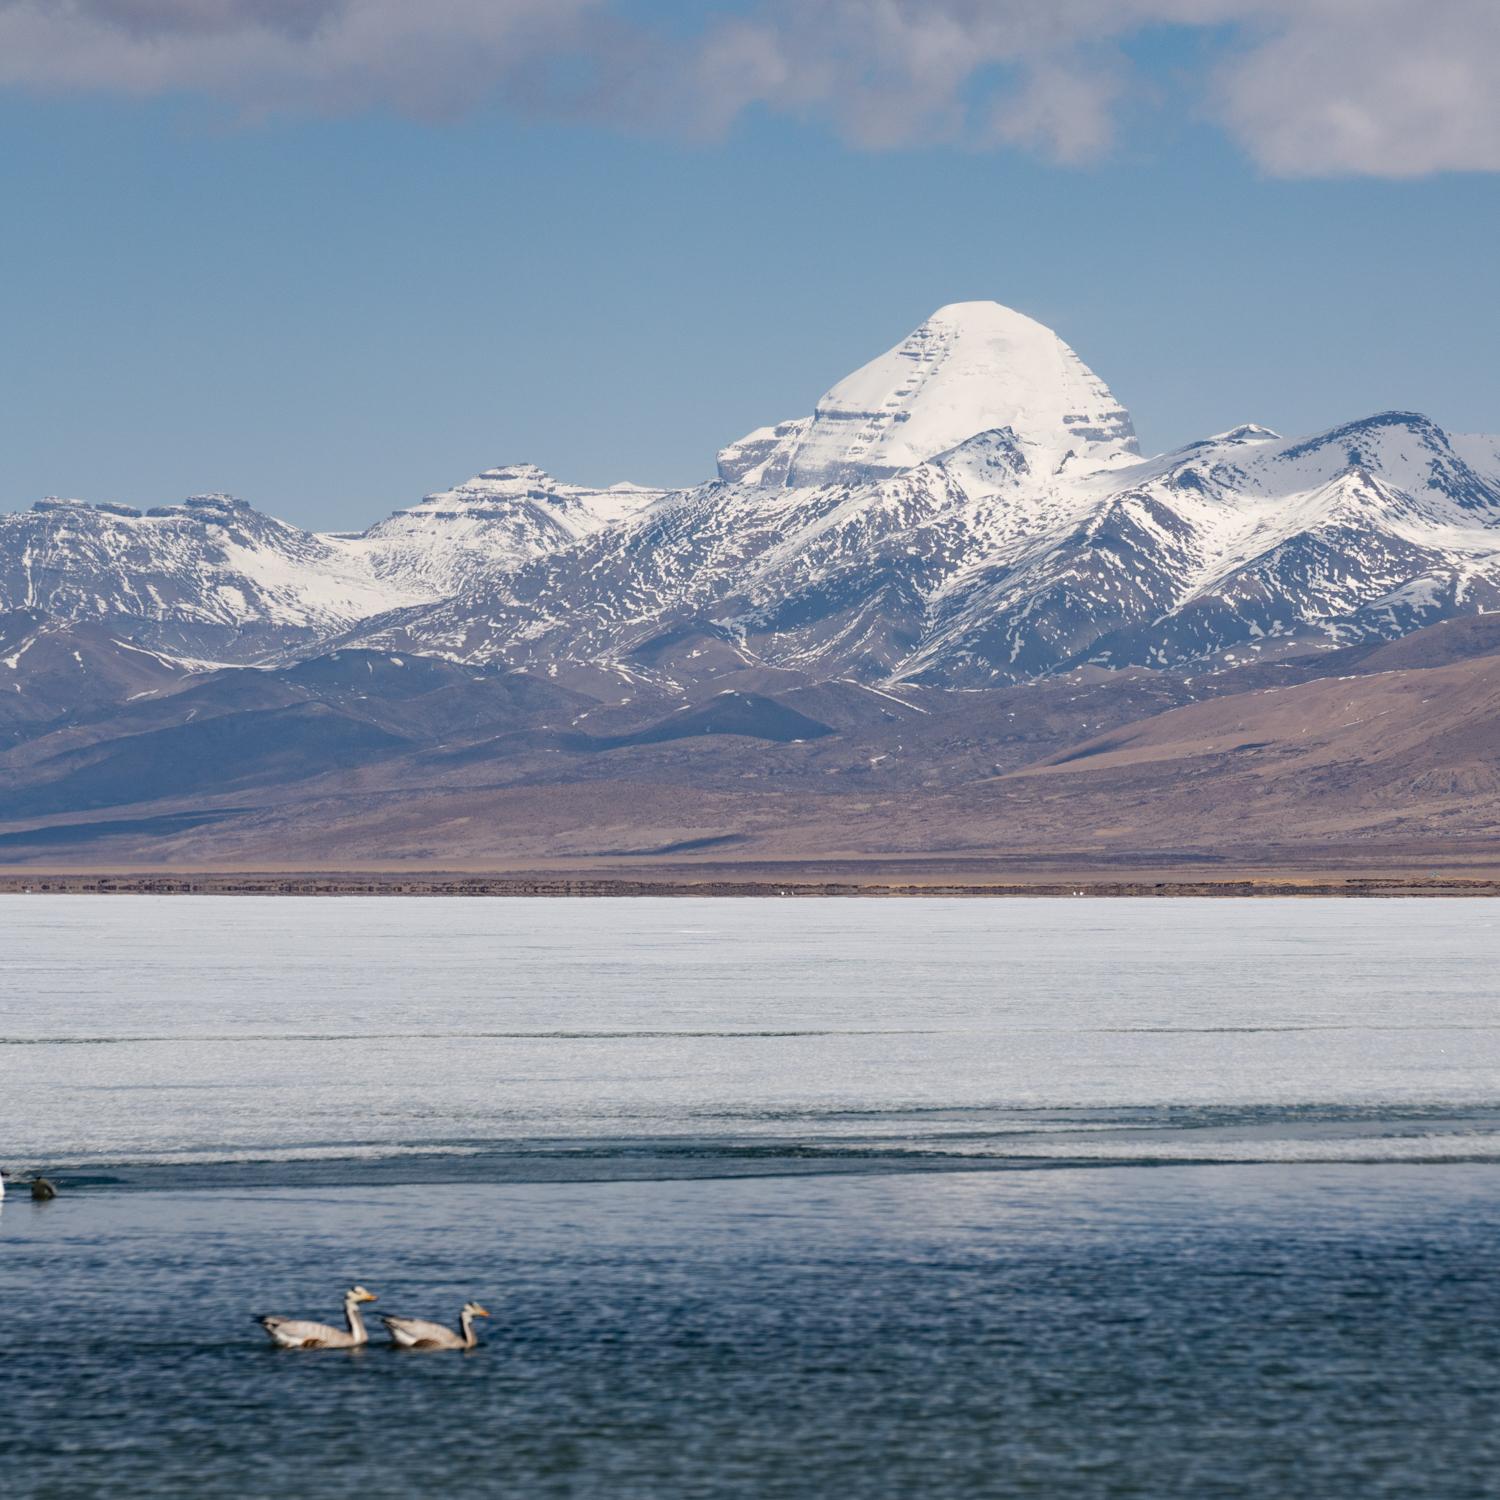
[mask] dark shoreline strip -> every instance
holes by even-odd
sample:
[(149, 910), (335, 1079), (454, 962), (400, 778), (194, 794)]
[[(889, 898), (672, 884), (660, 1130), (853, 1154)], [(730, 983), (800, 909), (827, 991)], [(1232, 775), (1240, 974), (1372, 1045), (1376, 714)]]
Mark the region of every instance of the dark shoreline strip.
[(629, 897), (1092, 897), (1207, 897), (1346, 897), (1351, 898), (1500, 897), (1500, 879), (1461, 877), (1350, 876), (1341, 879), (1249, 878), (1238, 879), (945, 882), (691, 878), (600, 878), (553, 876), (286, 874), (14, 874), (0, 874), (0, 894), (99, 894), (468, 897), (616, 898)]

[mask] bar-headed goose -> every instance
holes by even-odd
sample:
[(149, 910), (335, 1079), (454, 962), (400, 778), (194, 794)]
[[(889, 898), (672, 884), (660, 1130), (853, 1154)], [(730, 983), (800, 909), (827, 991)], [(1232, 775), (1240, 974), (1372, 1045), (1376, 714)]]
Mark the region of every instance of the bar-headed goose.
[(360, 1304), (377, 1300), (377, 1296), (361, 1286), (356, 1286), (345, 1292), (344, 1311), (347, 1328), (341, 1329), (332, 1325), (271, 1315), (255, 1317), (274, 1342), (283, 1348), (343, 1349), (361, 1346), (368, 1341), (368, 1334), (359, 1311)]
[(384, 1315), (381, 1320), (390, 1332), (394, 1344), (401, 1348), (425, 1350), (463, 1350), (475, 1348), (477, 1341), (472, 1320), (477, 1317), (490, 1318), (489, 1312), (477, 1302), (472, 1301), (464, 1305), (460, 1315), (460, 1332), (456, 1332), (441, 1324), (423, 1320)]

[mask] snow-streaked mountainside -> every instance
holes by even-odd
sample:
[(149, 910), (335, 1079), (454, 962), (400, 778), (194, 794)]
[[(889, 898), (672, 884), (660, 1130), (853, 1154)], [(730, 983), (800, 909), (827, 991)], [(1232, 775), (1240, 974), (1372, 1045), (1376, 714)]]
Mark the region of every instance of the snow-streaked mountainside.
[(208, 495), (143, 511), (126, 506), (47, 498), (25, 513), (0, 517), (0, 609), (33, 610), (64, 619), (99, 619), (117, 622), (126, 638), (208, 659), (248, 663), (304, 645), (312, 647), (358, 622), (394, 609), (436, 602), (460, 592), (477, 572), (512, 569), (627, 518), (662, 493), (627, 484), (600, 491), (562, 484), (536, 467), (522, 465), (486, 471), (465, 484), (432, 495), (358, 534), (313, 534), (264, 514), (227, 495)]
[(31, 610), (62, 618), (114, 621), (125, 638), (199, 657), (246, 660), (295, 641), (311, 640), (390, 606), (394, 599), (412, 605), (438, 596), (379, 578), (359, 544), (306, 532), (225, 495), (208, 495), (142, 512), (128, 507), (52, 499), (38, 502), (29, 512), (0, 517), (0, 609)]
[(832, 388), (809, 417), (758, 430), (720, 452), (718, 480), (680, 492), (574, 488), (524, 465), (492, 470), (353, 535), (313, 535), (217, 495), (144, 513), (53, 500), (0, 520), (0, 609), (101, 624), (124, 640), (182, 656), (261, 664), (357, 645), (652, 682), (673, 690), (733, 666), (789, 667), (817, 677), (974, 687), (1032, 678), (1080, 666), (1198, 669), (1251, 656), (1397, 636), (1447, 617), (1500, 609), (1500, 438), (1452, 436), (1421, 415), (1389, 412), (1299, 440), (1248, 425), (1158, 457), (1141, 458), (1126, 408), (1053, 332), (992, 302), (944, 307), (899, 345)]

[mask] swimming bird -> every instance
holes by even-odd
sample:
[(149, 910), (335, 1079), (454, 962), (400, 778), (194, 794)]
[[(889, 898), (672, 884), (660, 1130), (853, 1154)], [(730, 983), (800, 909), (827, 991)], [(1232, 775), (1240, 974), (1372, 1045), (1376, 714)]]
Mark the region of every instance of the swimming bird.
[(30, 1193), (33, 1200), (38, 1201), (50, 1201), (58, 1196), (58, 1190), (52, 1182), (44, 1177), (34, 1176), (30, 1181)]
[(490, 1318), (489, 1312), (475, 1301), (465, 1303), (460, 1315), (460, 1332), (456, 1332), (441, 1324), (423, 1320), (384, 1315), (381, 1320), (390, 1332), (393, 1342), (397, 1347), (424, 1350), (465, 1350), (474, 1348), (478, 1342), (474, 1332), (473, 1321), (475, 1317)]
[(332, 1325), (271, 1315), (255, 1317), (277, 1346), (285, 1348), (343, 1349), (361, 1346), (368, 1341), (368, 1334), (359, 1311), (360, 1304), (377, 1300), (377, 1296), (361, 1286), (357, 1285), (345, 1292), (344, 1309), (347, 1328), (343, 1330)]

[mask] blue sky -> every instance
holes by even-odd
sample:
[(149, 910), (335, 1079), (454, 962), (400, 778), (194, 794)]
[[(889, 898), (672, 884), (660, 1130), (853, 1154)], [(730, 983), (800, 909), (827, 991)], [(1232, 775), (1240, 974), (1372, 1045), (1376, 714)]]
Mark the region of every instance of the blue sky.
[[(1452, 131), (1418, 150), (1408, 129), (1383, 158), (1363, 143), (1326, 162), (1314, 127), (1297, 143), (1206, 109), (1201, 82), (1243, 43), (1215, 28), (1149, 25), (1123, 36), (1092, 74), (1108, 125), (1072, 131), (1095, 105), (1050, 73), (994, 129), (973, 127), (996, 98), (1016, 101), (1016, 62), (947, 76), (912, 107), (910, 83), (865, 62), (856, 85), (780, 82), (711, 120), (593, 98), (565, 105), (471, 87), (461, 108), (435, 110), (381, 83), (325, 106), (281, 85), (269, 102), (195, 80), (0, 76), (0, 328), (0, 508), (18, 508), (47, 493), (150, 504), (223, 488), (307, 526), (353, 528), (492, 463), (528, 460), (578, 482), (688, 483), (710, 474), (715, 447), (762, 423), (806, 412), (822, 390), (947, 301), (993, 296), (1056, 327), (1132, 409), (1146, 446), (1158, 449), (1251, 419), (1299, 433), (1391, 406), (1421, 409), (1455, 430), (1500, 430), (1500, 302), (1495, 286), (1500, 180)], [(545, 55), (558, 70), (598, 66), (572, 39)], [(974, 4), (903, 7), (916, 28)], [(760, 17), (750, 2), (707, 9)], [(251, 0), (180, 0), (210, 10)], [(659, 8), (681, 34), (684, 7)]]

